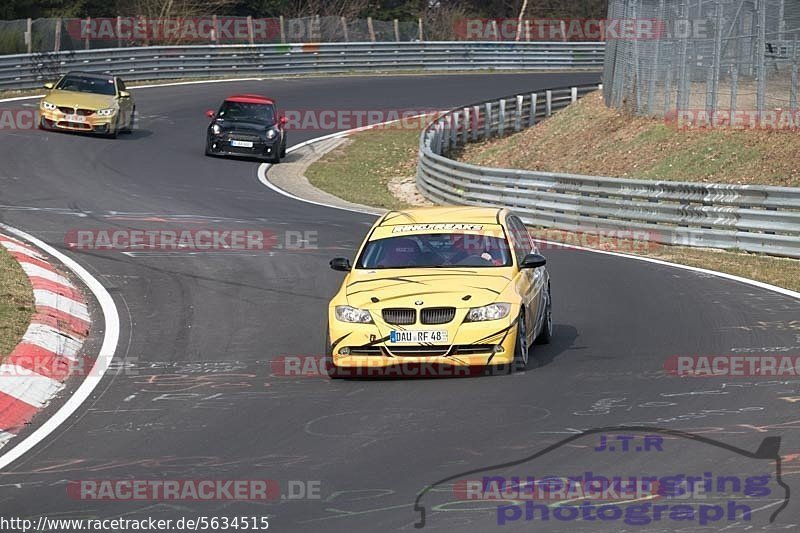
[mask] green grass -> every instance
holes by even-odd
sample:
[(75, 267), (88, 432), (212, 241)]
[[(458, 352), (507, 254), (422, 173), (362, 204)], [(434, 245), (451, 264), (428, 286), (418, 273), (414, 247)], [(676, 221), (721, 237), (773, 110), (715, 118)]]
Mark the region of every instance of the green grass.
[(413, 175), (416, 167), (416, 157), (420, 132), (418, 129), (375, 129), (351, 136), (349, 142), (324, 156), (308, 168), (306, 176), (312, 185), (350, 202), (389, 209), (406, 208), (407, 204), (394, 197), (388, 189), (388, 183), (392, 178)]
[(0, 246), (0, 360), (6, 357), (19, 342), (28, 326), (34, 309), (33, 293), (28, 279), (20, 266), (4, 247)]

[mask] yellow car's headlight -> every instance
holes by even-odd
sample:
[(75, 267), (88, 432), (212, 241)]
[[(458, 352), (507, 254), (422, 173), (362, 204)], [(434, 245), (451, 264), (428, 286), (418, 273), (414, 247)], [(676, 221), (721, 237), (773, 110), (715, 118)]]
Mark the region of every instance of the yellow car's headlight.
[(56, 110), (57, 108), (58, 107), (54, 104), (50, 103), (46, 101), (42, 101), (42, 107), (47, 110)]
[(117, 108), (108, 108), (106, 109), (102, 109), (97, 111), (97, 116), (108, 117), (112, 116), (117, 112)]
[(470, 322), (487, 321), (496, 320), (504, 318), (508, 315), (511, 309), (511, 305), (507, 303), (495, 303), (481, 307), (471, 308), (467, 314), (466, 321)]
[(369, 311), (344, 305), (335, 306), (335, 315), (338, 320), (351, 323), (373, 323), (373, 320)]

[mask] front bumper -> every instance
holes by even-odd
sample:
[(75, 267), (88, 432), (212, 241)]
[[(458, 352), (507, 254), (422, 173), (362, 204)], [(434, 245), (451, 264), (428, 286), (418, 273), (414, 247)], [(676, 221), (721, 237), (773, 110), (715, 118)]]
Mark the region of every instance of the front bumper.
[(274, 159), (281, 149), (281, 140), (279, 136), (272, 140), (263, 138), (258, 139), (254, 138), (245, 140), (252, 143), (252, 147), (240, 146), (233, 146), (231, 142), (238, 139), (232, 139), (223, 133), (221, 136), (208, 135), (207, 140), (207, 149), (209, 153), (216, 155), (227, 156), (250, 157), (266, 159)]
[(380, 334), (393, 328), (388, 324), (358, 324), (347, 323), (336, 320), (332, 307), (329, 311), (329, 336), (331, 343), (327, 354), (334, 368), (352, 372), (362, 371), (368, 373), (376, 369), (387, 369), (392, 367), (413, 368), (414, 364), (443, 369), (449, 367), (482, 368), (489, 366), (507, 366), (513, 363), (517, 331), (516, 319), (508, 317), (501, 320), (481, 322), (468, 322), (443, 326), (427, 326), (419, 324), (401, 328), (406, 330), (417, 329), (447, 329), (449, 342), (442, 344), (411, 345), (390, 343), (390, 339)]
[(99, 134), (108, 134), (114, 131), (114, 126), (116, 122), (117, 118), (116, 114), (109, 117), (104, 116), (102, 117), (95, 114), (80, 116), (79, 121), (68, 120), (71, 116), (64, 113), (58, 110), (47, 110), (40, 107), (40, 111), (41, 121), (43, 126), (50, 129)]

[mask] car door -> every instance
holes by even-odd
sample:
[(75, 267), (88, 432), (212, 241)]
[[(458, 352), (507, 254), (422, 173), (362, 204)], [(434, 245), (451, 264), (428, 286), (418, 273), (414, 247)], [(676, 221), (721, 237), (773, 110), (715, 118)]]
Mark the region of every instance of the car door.
[[(531, 343), (542, 311), (543, 300), (541, 296), (544, 283), (544, 273), (542, 268), (526, 268), (518, 271), (516, 283), (517, 289), (526, 308), (526, 316), (527, 332)], [(534, 248), (533, 242), (527, 229), (520, 219), (514, 215), (510, 215), (507, 220), (510, 231), (516, 259), (519, 266), (527, 255), (533, 252)]]

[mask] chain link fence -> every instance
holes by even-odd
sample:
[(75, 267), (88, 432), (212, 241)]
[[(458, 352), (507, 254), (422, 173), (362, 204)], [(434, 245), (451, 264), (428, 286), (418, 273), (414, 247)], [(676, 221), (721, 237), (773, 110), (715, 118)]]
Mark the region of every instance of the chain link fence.
[(800, 0), (609, 0), (608, 21), (636, 21), (632, 26), (650, 29), (607, 41), (604, 76), (606, 104), (643, 115), (710, 117), (726, 115), (728, 119), (749, 110), (761, 117), (774, 110), (797, 110), (798, 60), (800, 53)]
[(0, 21), (0, 55), (146, 46), (179, 45), (301, 43), (318, 42), (327, 43), (346, 42), (406, 42), (424, 40), (449, 40), (453, 38), (451, 26), (424, 27), (421, 20), (415, 21), (356, 19), (332, 16), (313, 16), (298, 18), (207, 17), (196, 17), (156, 19), (140, 17), (120, 17), (93, 19), (62, 19), (58, 18)]

